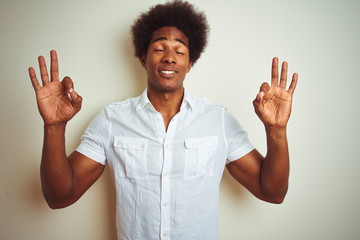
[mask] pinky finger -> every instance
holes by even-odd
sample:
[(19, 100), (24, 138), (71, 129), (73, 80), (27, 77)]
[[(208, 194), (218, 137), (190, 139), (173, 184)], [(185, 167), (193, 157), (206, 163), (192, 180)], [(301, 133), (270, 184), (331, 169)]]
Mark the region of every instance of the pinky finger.
[(41, 87), (41, 86), (38, 81), (36, 75), (35, 71), (31, 66), (28, 70), (29, 74), (33, 87), (34, 87), (35, 91), (38, 91)]
[(290, 94), (294, 94), (293, 93), (296, 87), (298, 79), (298, 74), (296, 73), (294, 73), (292, 79), (291, 83), (289, 87), (288, 91)]

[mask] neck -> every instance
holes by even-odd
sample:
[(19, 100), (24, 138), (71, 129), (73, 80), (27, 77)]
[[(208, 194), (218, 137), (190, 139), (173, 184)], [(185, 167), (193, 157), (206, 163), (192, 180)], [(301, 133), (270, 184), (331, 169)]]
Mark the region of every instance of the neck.
[(180, 89), (170, 92), (163, 92), (155, 91), (150, 87), (148, 87), (148, 97), (150, 101), (156, 110), (157, 111), (161, 113), (167, 130), (168, 125), (171, 120), (180, 110), (180, 109), (184, 94), (184, 89), (182, 88), (178, 88)]

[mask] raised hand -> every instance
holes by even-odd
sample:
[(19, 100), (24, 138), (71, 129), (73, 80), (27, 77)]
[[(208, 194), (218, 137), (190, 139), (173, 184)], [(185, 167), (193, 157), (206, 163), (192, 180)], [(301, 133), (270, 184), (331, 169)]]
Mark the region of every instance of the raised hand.
[(40, 85), (33, 68), (29, 67), (29, 73), (32, 84), (36, 93), (36, 97), (39, 111), (44, 121), (44, 125), (58, 125), (65, 124), (81, 109), (82, 99), (73, 89), (73, 82), (69, 77), (65, 77), (60, 83), (59, 79), (58, 62), (56, 51), (52, 50), (50, 53), (51, 59), (50, 75), (51, 79), (49, 77), (44, 57), (41, 56), (38, 58), (42, 82), (42, 86)]
[(266, 82), (261, 85), (260, 90), (253, 102), (254, 107), (256, 113), (262, 122), (264, 123), (265, 127), (270, 127), (285, 128), (290, 117), (292, 102), (293, 93), (296, 87), (298, 77), (297, 73), (294, 73), (288, 90), (286, 90), (287, 76), (287, 70), (288, 66), (287, 62), (283, 62), (281, 72), (280, 80), (279, 82), (278, 65), (278, 58), (274, 58), (272, 64), (272, 70), (271, 74), (272, 78), (271, 83), (271, 87)]

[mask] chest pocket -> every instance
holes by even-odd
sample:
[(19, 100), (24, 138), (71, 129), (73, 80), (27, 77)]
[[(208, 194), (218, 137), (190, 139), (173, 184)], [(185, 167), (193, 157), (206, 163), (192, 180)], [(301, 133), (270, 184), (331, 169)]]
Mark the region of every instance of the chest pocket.
[(146, 158), (147, 144), (147, 140), (139, 138), (126, 137), (114, 136), (114, 149), (119, 161), (120, 161), (117, 167), (118, 173), (120, 176), (125, 177), (125, 176), (131, 179), (147, 179), (148, 173), (147, 163)]
[(184, 178), (185, 180), (196, 179), (205, 177), (209, 176), (213, 176), (214, 172), (214, 166), (217, 148), (218, 144), (218, 140), (216, 136), (211, 137), (197, 138), (185, 139), (185, 155)]

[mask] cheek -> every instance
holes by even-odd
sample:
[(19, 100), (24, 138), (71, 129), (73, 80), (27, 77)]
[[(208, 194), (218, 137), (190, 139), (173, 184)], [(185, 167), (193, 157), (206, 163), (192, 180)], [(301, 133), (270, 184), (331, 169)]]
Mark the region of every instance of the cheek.
[(152, 63), (151, 59), (147, 58), (146, 60), (146, 64), (145, 62), (144, 67), (148, 73), (153, 71), (154, 67)]

